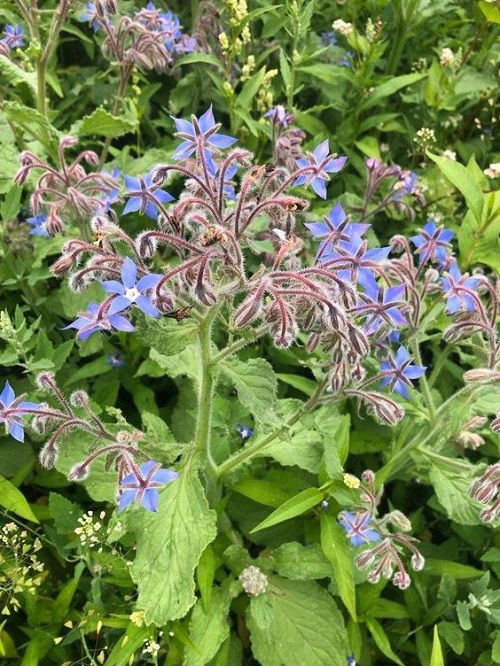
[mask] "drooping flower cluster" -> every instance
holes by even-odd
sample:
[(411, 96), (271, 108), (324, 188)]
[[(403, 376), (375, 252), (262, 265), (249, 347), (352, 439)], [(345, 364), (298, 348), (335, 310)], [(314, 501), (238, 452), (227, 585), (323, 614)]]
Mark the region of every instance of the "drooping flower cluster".
[(172, 66), (175, 56), (192, 52), (197, 48), (196, 40), (183, 32), (179, 18), (171, 12), (164, 12), (156, 8), (152, 1), (136, 12), (134, 16), (116, 16), (117, 10), (114, 0), (97, 0), (87, 4), (85, 13), (79, 17), (82, 22), (88, 22), (95, 33), (103, 31), (104, 35), (102, 47), (104, 55), (115, 60), (126, 74), (122, 79), (128, 79), (132, 67), (137, 67), (148, 70), (153, 69), (159, 72), (165, 72)]
[(109, 207), (117, 198), (119, 189), (118, 172), (111, 174), (103, 172), (86, 172), (83, 162), (95, 167), (99, 161), (97, 154), (92, 151), (82, 151), (71, 163), (67, 160), (66, 151), (78, 144), (76, 137), (66, 136), (59, 141), (59, 169), (52, 166), (45, 160), (40, 158), (30, 151), (23, 151), (19, 157), (21, 166), (14, 179), (18, 185), (24, 184), (32, 170), (42, 171), (31, 199), (31, 205), (34, 215), (26, 220), (32, 227), (32, 234), (44, 237), (62, 232), (65, 226), (65, 221), (85, 222), (86, 228), (89, 217), (103, 213), (113, 214)]
[(357, 566), (368, 573), (368, 582), (377, 583), (381, 577), (391, 579), (394, 585), (403, 590), (410, 586), (411, 580), (402, 559), (405, 549), (411, 553), (411, 568), (419, 572), (424, 566), (425, 561), (417, 546), (417, 539), (406, 534), (411, 530), (411, 523), (400, 511), (394, 510), (378, 518), (378, 510), (383, 494), (383, 487), (377, 490), (375, 486), (375, 476), (372, 471), (366, 470), (362, 475), (362, 482), (359, 486), (360, 499), (364, 506), (354, 511), (342, 511), (338, 520), (346, 532), (347, 537), (355, 547), (367, 546), (373, 542), (377, 545), (365, 548), (356, 558)]
[(471, 484), (470, 493), (471, 497), (478, 502), (487, 506), (480, 512), (480, 517), (484, 522), (489, 523), (500, 517), (500, 463), (495, 463), (487, 468), (483, 475), (477, 479)]

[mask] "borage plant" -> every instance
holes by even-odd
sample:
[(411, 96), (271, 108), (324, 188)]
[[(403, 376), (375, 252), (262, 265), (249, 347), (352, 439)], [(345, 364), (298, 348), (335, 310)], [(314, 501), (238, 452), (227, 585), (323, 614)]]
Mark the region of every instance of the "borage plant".
[[(66, 398), (51, 373), (43, 372), (37, 382), (56, 406), (26, 402), (7, 385), (0, 397), (0, 418), (19, 441), (28, 415), (35, 433), (51, 433), (39, 456), (43, 465), (69, 471), (69, 479), (86, 482), (91, 493), (94, 465), (100, 475), (116, 470), (115, 492), (124, 540), (134, 534), (136, 553), (130, 572), (138, 587), (137, 610), (159, 627), (186, 615), (195, 604), (191, 628), (202, 636), (215, 612), (222, 631), (203, 644), (203, 659), (210, 660), (229, 635), (227, 617), (232, 600), (243, 590), (253, 599), (231, 606), (239, 615), (246, 609), (254, 654), (262, 664), (297, 663), (282, 635), (296, 632), (287, 604), (301, 609), (300, 617), (315, 644), (309, 664), (345, 664), (350, 653), (362, 655), (364, 640), (357, 623), (355, 582), (391, 580), (396, 587), (404, 590), (426, 565), (418, 540), (409, 534), (412, 522), (396, 507), (383, 505), (383, 485), (396, 478), (430, 481), (449, 516), (461, 509), (450, 489), (458, 477), (466, 484), (460, 502), (478, 515), (482, 504), (494, 502), (481, 515), (486, 522), (498, 517), (498, 464), (487, 470), (468, 461), (465, 450), (481, 443), (472, 433), (493, 413), (491, 397), (499, 383), (499, 342), (496, 336), (497, 292), (485, 274), (462, 274), (452, 251), (453, 233), (430, 221), (411, 239), (396, 234), (386, 247), (373, 246), (369, 218), (388, 207), (410, 215), (412, 198), (424, 202), (413, 173), (368, 159), (365, 199), (354, 220), (338, 202), (321, 221), (308, 221), (305, 187), (326, 198), (328, 181), (345, 165), (347, 157), (331, 154), (327, 140), (297, 159), (296, 168), (253, 164), (253, 156), (221, 132), (210, 107), (200, 118), (174, 119), (180, 143), (172, 164), (159, 165), (143, 178), (126, 178), (124, 214), (134, 212), (154, 220), (157, 226), (132, 238), (111, 207), (118, 197), (111, 182), (97, 187), (116, 196), (104, 205), (98, 196), (90, 223), (97, 240), (68, 239), (52, 270), (57, 277), (69, 274), (69, 286), (78, 293), (97, 281), (103, 289), (103, 301), (93, 302), (69, 326), (82, 341), (103, 333), (137, 332), (151, 349), (148, 363), (178, 381), (183, 446), (166, 433), (164, 439), (137, 431), (118, 413), (116, 423), (106, 423), (83, 390)], [(450, 320), (443, 337), (459, 351), (471, 348), (481, 367), (465, 373), (465, 386), (445, 402), (434, 387), (438, 367), (429, 376), (424, 355), (438, 316)], [(348, 472), (350, 413), (388, 441), (383, 468), (356, 476)], [(299, 346), (304, 374), (279, 373), (281, 379), (309, 398), (277, 400), (277, 378), (270, 364), (257, 354), (270, 339), (281, 352), (276, 356), (286, 368), (288, 347)], [(287, 521), (295, 521), (291, 541), (297, 558), (314, 556), (315, 565), (336, 581), (328, 590), (311, 579), (329, 576), (297, 572), (276, 545), (282, 541), (273, 530), (286, 529)], [(85, 458), (64, 439), (74, 429), (89, 437)], [(271, 512), (258, 510), (248, 519), (242, 497), (276, 509)], [(338, 594), (350, 615), (348, 635), (333, 597)], [(184, 184), (177, 201), (163, 188), (177, 189), (179, 176)], [(294, 468), (298, 473), (277, 472), (272, 460)], [(225, 567), (229, 579), (210, 589)], [(310, 239), (318, 243), (314, 255), (309, 251)], [(195, 568), (201, 601), (195, 596)], [(476, 476), (469, 500), (466, 489)], [(498, 415), (491, 426), (498, 432)]]

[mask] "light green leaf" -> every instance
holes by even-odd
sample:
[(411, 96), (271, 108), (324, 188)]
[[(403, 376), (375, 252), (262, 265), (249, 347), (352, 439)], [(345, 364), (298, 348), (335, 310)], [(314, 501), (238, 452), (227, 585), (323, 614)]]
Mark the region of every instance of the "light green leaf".
[(430, 558), (426, 559), (424, 571), (426, 575), (434, 575), (439, 576), (448, 575), (455, 579), (462, 579), (475, 578), (483, 575), (485, 572), (470, 566), (462, 564), (458, 562)]
[(137, 553), (131, 572), (134, 580), (138, 586), (138, 607), (145, 610), (146, 621), (162, 626), (171, 620), (183, 617), (196, 602), (194, 574), (195, 569), (205, 548), (216, 536), (216, 514), (209, 507), (197, 472), (189, 462), (179, 478), (161, 491), (158, 513), (149, 513), (138, 507), (127, 518), (127, 524), (137, 533)]
[(84, 117), (72, 126), (71, 132), (80, 136), (95, 135), (113, 138), (119, 137), (135, 131), (137, 127), (137, 119), (133, 117), (115, 116), (102, 107), (98, 107), (90, 114)]
[(176, 377), (185, 375), (193, 379), (197, 379), (199, 375), (200, 364), (198, 348), (192, 344), (187, 346), (180, 352), (167, 355), (162, 354), (155, 348), (150, 349), (150, 358), (162, 368), (169, 377)]
[(472, 624), (470, 618), (470, 612), (469, 607), (467, 603), (463, 601), (458, 601), (456, 605), (457, 616), (459, 621), (460, 626), (464, 631), (468, 631), (472, 628)]
[(73, 531), (78, 525), (78, 518), (82, 515), (82, 511), (79, 506), (75, 504), (62, 495), (54, 492), (50, 492), (48, 505), (51, 517), (54, 521), (56, 531), (60, 534), (66, 534)]
[(308, 396), (312, 396), (317, 387), (317, 382), (309, 378), (298, 375), (282, 373), (277, 373), (276, 376), (279, 380), (289, 385), (303, 393)]
[(445, 663), (440, 641), (438, 631), (437, 625), (435, 625), (433, 631), (433, 643), (431, 657), (429, 666), (445, 666)]
[(264, 66), (253, 75), (244, 85), (241, 91), (236, 98), (236, 105), (248, 110), (252, 108), (254, 99), (263, 82), (266, 71), (266, 67)]
[(461, 262), (464, 268), (467, 269), (477, 263), (484, 263), (500, 273), (500, 190), (484, 195), (484, 203), (480, 222), (475, 218), (471, 211), (466, 214), (457, 233)]
[(426, 153), (436, 164), (445, 177), (460, 191), (466, 201), (467, 205), (472, 212), (475, 218), (479, 221), (481, 218), (483, 203), (483, 195), (481, 189), (478, 185), (471, 177), (465, 166), (457, 162), (452, 161), (429, 152)]
[(490, 3), (485, 0), (480, 0), (479, 7), (489, 22), (500, 23), (500, 9), (496, 6)]
[(186, 54), (180, 58), (176, 60), (174, 65), (174, 69), (179, 67), (183, 65), (200, 63), (204, 64), (213, 65), (222, 71), (223, 69), (223, 64), (215, 55), (211, 54), (204, 53), (198, 52), (200, 53), (192, 53)]
[(322, 63), (313, 65), (297, 67), (296, 71), (301, 72), (307, 75), (317, 78), (326, 83), (332, 85), (338, 85), (339, 81), (343, 79), (352, 80), (354, 75), (346, 68), (341, 67), (339, 66)]
[(314, 581), (293, 581), (271, 576), (268, 592), (251, 600), (247, 615), (247, 625), (250, 630), (253, 656), (261, 666), (326, 666), (345, 666), (348, 654), (346, 633), (342, 616), (331, 596)]
[(151, 634), (151, 629), (148, 627), (140, 627), (130, 621), (126, 630), (122, 636), (116, 639), (113, 648), (106, 659), (106, 666), (128, 666), (130, 661), (139, 650), (144, 647), (144, 642)]
[(274, 511), (263, 521), (251, 530), (251, 533), (267, 528), (300, 515), (308, 511), (319, 504), (323, 499), (324, 495), (318, 488), (308, 488), (286, 501)]
[(333, 479), (341, 477), (344, 464), (349, 452), (350, 436), (350, 416), (348, 415), (330, 415), (327, 420), (329, 428), (327, 434), (325, 434), (324, 457), (325, 465), (328, 476)]
[(285, 90), (288, 94), (292, 81), (291, 69), (283, 49), (280, 49), (279, 58), (280, 72), (284, 82), (285, 86)]
[(441, 621), (438, 625), (439, 634), (456, 654), (463, 654), (464, 648), (464, 637), (463, 632), (457, 624), (453, 622)]
[(231, 599), (238, 594), (239, 583), (229, 584), (228, 580), (222, 588), (215, 586), (212, 591), (208, 608), (204, 606), (201, 600), (196, 603), (191, 616), (189, 627), (189, 637), (196, 650), (185, 649), (183, 666), (203, 666), (213, 659), (221, 645), (229, 636), (229, 627), (228, 616)]
[(310, 580), (326, 578), (333, 578), (334, 574), (331, 564), (325, 556), (319, 545), (315, 543), (305, 546), (297, 542), (288, 542), (271, 551), (270, 555), (275, 570), (282, 576), (294, 580)]
[(473, 525), (480, 524), (479, 514), (481, 506), (471, 498), (469, 494), (469, 490), (472, 479), (477, 473), (471, 464), (469, 474), (465, 470), (460, 474), (452, 471), (443, 463), (437, 463), (434, 461), (430, 468), (429, 477), (437, 497), (450, 519), (465, 525)]
[(373, 91), (360, 106), (358, 110), (361, 111), (365, 111), (375, 105), (381, 100), (393, 94), (399, 90), (415, 83), (422, 79), (426, 76), (426, 73), (412, 73), (399, 76), (393, 77), (384, 83), (376, 87)]
[(342, 600), (354, 621), (356, 618), (356, 595), (353, 563), (345, 533), (335, 518), (327, 513), (322, 513), (320, 518), (321, 522), (321, 545), (323, 552), (332, 565), (334, 573), (334, 577)]
[(165, 356), (170, 356), (178, 353), (185, 349), (196, 337), (198, 329), (197, 323), (192, 319), (186, 319), (181, 321), (177, 321), (172, 318), (163, 318), (159, 320), (144, 319), (139, 322), (137, 329), (137, 333), (145, 345), (154, 348), (160, 353)]
[(37, 81), (36, 74), (32, 72), (27, 72), (20, 67), (14, 62), (4, 55), (0, 55), (0, 72), (7, 80), (10, 85), (15, 86), (22, 84), (27, 85), (33, 95), (36, 96), (36, 89)]
[(387, 658), (400, 666), (404, 666), (403, 662), (399, 658), (393, 651), (388, 638), (381, 624), (373, 618), (367, 618), (366, 621), (367, 626), (378, 648)]
[(36, 523), (39, 522), (21, 491), (16, 488), (13, 484), (2, 476), (0, 476), (0, 506), (1, 506), (23, 518)]
[(276, 402), (277, 380), (271, 365), (265, 360), (260, 358), (243, 361), (234, 358), (220, 364), (221, 369), (234, 385), (238, 393), (239, 400), (252, 414), (255, 418), (262, 422), (276, 422), (274, 410)]
[(281, 488), (281, 486), (273, 482), (257, 479), (247, 478), (249, 479), (242, 479), (232, 486), (231, 490), (251, 499), (254, 501), (267, 506), (278, 507), (289, 498), (289, 494)]

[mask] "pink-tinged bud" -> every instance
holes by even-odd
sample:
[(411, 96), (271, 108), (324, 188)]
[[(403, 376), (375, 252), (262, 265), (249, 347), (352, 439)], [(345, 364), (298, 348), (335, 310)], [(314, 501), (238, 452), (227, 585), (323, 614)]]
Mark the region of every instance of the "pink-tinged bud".
[(351, 374), (354, 381), (359, 381), (363, 380), (366, 375), (366, 372), (362, 365), (358, 362), (355, 362), (352, 367)]
[(490, 427), (493, 433), (498, 434), (500, 434), (500, 411), (491, 422)]
[(262, 285), (258, 289), (248, 295), (235, 312), (233, 321), (236, 328), (242, 328), (246, 326), (256, 319), (260, 314), (262, 306), (262, 297), (265, 289)]
[(471, 430), (476, 430), (482, 428), (488, 421), (487, 417), (484, 417), (476, 415), (471, 417), (467, 423), (465, 424), (464, 429)]
[(318, 346), (320, 342), (321, 338), (319, 334), (315, 333), (312, 333), (309, 338), (305, 346), (305, 349), (310, 353), (314, 352)]
[(360, 570), (364, 570), (371, 566), (375, 559), (375, 554), (372, 549), (369, 549), (364, 551), (359, 555), (355, 558), (355, 564)]
[(348, 326), (347, 337), (354, 354), (358, 356), (364, 356), (368, 354), (370, 349), (369, 343), (367, 337), (361, 331), (358, 327), (354, 326), (348, 322)]
[(77, 390), (70, 395), (70, 402), (72, 406), (77, 407), (86, 407), (89, 403), (89, 396), (85, 391), (81, 390)]
[(414, 571), (422, 571), (425, 565), (425, 559), (421, 553), (419, 553), (421, 552), (417, 550), (412, 554), (411, 561), (411, 565)]
[(62, 137), (59, 144), (61, 150), (63, 151), (78, 144), (78, 138), (73, 136), (67, 135), (63, 137)]
[(206, 281), (198, 279), (194, 287), (194, 293), (197, 299), (204, 305), (208, 307), (212, 306), (217, 300), (216, 294), (211, 287)]
[(55, 207), (52, 207), (50, 211), (45, 225), (47, 232), (51, 235), (55, 235), (62, 232), (64, 227), (62, 219), (59, 216)]
[(395, 586), (402, 590), (407, 589), (411, 584), (411, 579), (406, 571), (400, 570), (393, 575), (392, 581)]
[(73, 258), (69, 255), (63, 255), (50, 266), (51, 271), (55, 276), (60, 277), (64, 275), (71, 267), (73, 263)]
[(18, 170), (16, 174), (14, 179), (14, 183), (19, 186), (23, 185), (25, 182), (28, 176), (30, 169), (29, 165)]
[(349, 384), (350, 380), (350, 376), (349, 365), (348, 361), (343, 357), (332, 369), (330, 373), (329, 380), (330, 385), (331, 389), (334, 394), (340, 391)]
[(156, 238), (150, 235), (150, 232), (146, 231), (139, 235), (136, 240), (136, 248), (138, 253), (141, 258), (146, 259), (151, 259), (155, 255), (157, 247), (157, 243)]
[(367, 577), (368, 582), (372, 584), (377, 584), (380, 580), (380, 576), (381, 578), (380, 572), (377, 570), (370, 572)]
[(89, 286), (89, 281), (88, 274), (84, 274), (80, 271), (69, 276), (68, 282), (68, 286), (73, 292), (77, 293), (81, 293)]
[(36, 382), (39, 387), (44, 390), (52, 390), (56, 384), (55, 377), (54, 373), (49, 371), (40, 372), (36, 378)]
[(458, 434), (457, 440), (459, 444), (465, 448), (475, 450), (484, 444), (484, 440), (479, 434), (465, 430)]
[(500, 371), (484, 368), (480, 368), (466, 371), (463, 376), (465, 382), (469, 384), (500, 384)]
[(40, 194), (36, 189), (31, 196), (30, 199), (30, 203), (31, 209), (34, 215), (38, 215), (40, 213), (41, 209), (41, 196)]
[(88, 466), (83, 463), (80, 463), (73, 466), (70, 471), (67, 478), (71, 481), (81, 481), (85, 479), (88, 475), (89, 471)]
[(99, 165), (99, 156), (93, 151), (84, 151), (81, 155), (84, 160), (89, 164), (95, 166)]
[[(33, 431), (39, 435), (44, 435), (47, 431), (50, 420), (46, 415), (39, 414), (35, 414), (31, 422), (31, 427)], [(48, 404), (42, 402), (39, 406), (40, 410), (49, 408)]]
[(371, 171), (373, 171), (377, 169), (381, 166), (381, 163), (376, 159), (372, 157), (369, 157), (365, 162), (366, 167)]
[(124, 446), (130, 444), (130, 443), (132, 439), (132, 434), (129, 432), (124, 430), (120, 430), (116, 435), (116, 443)]
[(494, 482), (486, 483), (480, 479), (473, 482), (470, 488), (469, 493), (474, 500), (482, 504), (485, 504), (491, 501), (496, 495), (498, 491), (498, 482), (494, 480)]
[(48, 442), (40, 451), (39, 456), (40, 464), (44, 467), (48, 469), (54, 468), (58, 455), (58, 448), (55, 444)]
[(361, 478), (364, 483), (369, 485), (371, 486), (375, 484), (376, 477), (375, 476), (374, 472), (371, 470), (367, 469), (362, 472)]

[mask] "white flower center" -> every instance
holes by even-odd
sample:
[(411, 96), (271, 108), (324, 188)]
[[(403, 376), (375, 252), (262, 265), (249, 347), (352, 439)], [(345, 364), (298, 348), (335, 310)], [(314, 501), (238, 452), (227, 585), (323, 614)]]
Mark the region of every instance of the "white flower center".
[(125, 292), (124, 296), (131, 302), (135, 302), (140, 295), (140, 293), (135, 286), (132, 288), (128, 288)]

